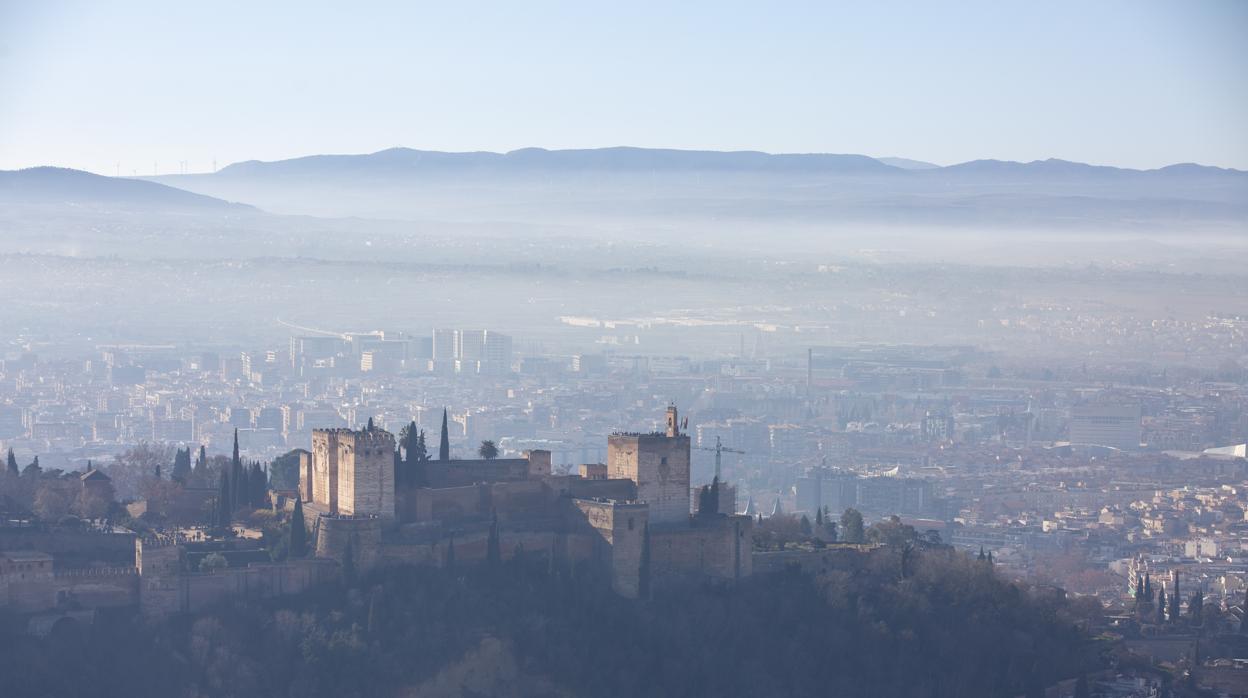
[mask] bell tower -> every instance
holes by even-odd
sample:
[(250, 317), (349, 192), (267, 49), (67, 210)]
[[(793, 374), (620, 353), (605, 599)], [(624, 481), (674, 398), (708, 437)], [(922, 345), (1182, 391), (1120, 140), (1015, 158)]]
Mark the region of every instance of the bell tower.
[(679, 427), (677, 407), (673, 404), (669, 404), (666, 411), (666, 433), (667, 437), (672, 438), (679, 436)]

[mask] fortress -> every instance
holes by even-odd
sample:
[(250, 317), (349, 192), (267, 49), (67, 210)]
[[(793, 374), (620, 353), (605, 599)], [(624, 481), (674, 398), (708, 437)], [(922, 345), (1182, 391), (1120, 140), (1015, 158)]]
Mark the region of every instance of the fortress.
[[(694, 515), (690, 507), (690, 438), (681, 433), (675, 406), (667, 408), (667, 431), (647, 434), (617, 433), (608, 438), (607, 478), (552, 474), (550, 452), (535, 450), (518, 459), (402, 461), (394, 456), (395, 437), (383, 430), (315, 430), (310, 458), (301, 467), (300, 493), (318, 557), (343, 561), (348, 553), (357, 569), (404, 563), (445, 564), (448, 549), (453, 545), (457, 562), (485, 560), (489, 528), (497, 520), (503, 558), (520, 551), (561, 558), (569, 564), (587, 563), (608, 577), (616, 593), (637, 597), (642, 574), (649, 574), (654, 588), (681, 581), (733, 581), (752, 573), (750, 517), (731, 515)], [(649, 570), (642, 570), (643, 550), (649, 547)], [(396, 475), (396, 467), (411, 470)]]
[[(142, 537), (126, 531), (100, 533), (3, 528), (0, 559), (0, 606), (32, 615), (31, 627), (47, 629), (64, 618), (96, 608), (137, 605), (145, 615), (196, 612), (226, 597), (263, 598), (298, 592), (338, 578), (348, 558), (355, 570), (398, 564), (473, 564), (486, 561), (492, 529), (496, 531), (502, 559), (522, 553), (548, 557), (553, 565), (589, 569), (625, 597), (636, 597), (674, 585), (712, 581), (731, 583), (753, 573), (752, 520), (749, 516), (691, 511), (690, 438), (681, 432), (676, 407), (668, 407), (665, 432), (612, 434), (608, 439), (608, 464), (583, 466), (577, 475), (554, 475), (549, 451), (529, 451), (522, 458), (408, 461), (396, 455), (394, 435), (377, 428), (315, 430), (311, 452), (300, 453), (298, 497), (303, 505), (312, 555), (275, 563), (256, 540), (188, 538), (167, 535)], [(53, 557), (108, 559), (110, 567), (56, 570)]]

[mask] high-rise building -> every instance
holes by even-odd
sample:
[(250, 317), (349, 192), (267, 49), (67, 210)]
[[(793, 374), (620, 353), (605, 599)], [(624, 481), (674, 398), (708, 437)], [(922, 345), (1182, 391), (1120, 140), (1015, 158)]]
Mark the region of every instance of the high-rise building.
[(1138, 450), (1141, 440), (1141, 408), (1137, 405), (1095, 404), (1072, 408), (1069, 430), (1069, 442), (1076, 444), (1086, 444), (1107, 446), (1124, 450)]
[(432, 359), (439, 362), (444, 361), (454, 361), (457, 357), (456, 348), (457, 344), (456, 331), (447, 329), (434, 329), (432, 336)]

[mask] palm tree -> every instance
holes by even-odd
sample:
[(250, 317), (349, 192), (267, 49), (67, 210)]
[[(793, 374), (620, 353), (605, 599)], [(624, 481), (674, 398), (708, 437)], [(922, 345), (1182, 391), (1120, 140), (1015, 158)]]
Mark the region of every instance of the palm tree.
[(478, 452), (481, 457), (487, 460), (493, 460), (499, 455), (499, 451), (494, 441), (490, 440), (485, 440), (481, 442)]

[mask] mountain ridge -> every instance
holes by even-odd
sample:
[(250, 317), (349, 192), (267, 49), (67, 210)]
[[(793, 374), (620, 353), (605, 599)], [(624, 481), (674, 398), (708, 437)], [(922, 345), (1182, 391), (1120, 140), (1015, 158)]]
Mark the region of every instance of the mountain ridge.
[(162, 183), (143, 179), (110, 177), (68, 168), (43, 166), (13, 170), (0, 170), (0, 201), (16, 204), (31, 204), (106, 207), (115, 206), (165, 210), (181, 209), (199, 211), (255, 212), (255, 207), (185, 190)]
[(1092, 164), (1055, 158), (1027, 161), (977, 159), (944, 166), (900, 157), (874, 158), (866, 155), (838, 153), (774, 153), (752, 150), (698, 150), (612, 146), (586, 149), (550, 149), (531, 147), (502, 152), (488, 151), (443, 151), (393, 147), (370, 153), (338, 154), (317, 154), (270, 161), (248, 160), (230, 164), (214, 173), (195, 175), (167, 175), (150, 179), (162, 180), (188, 176), (257, 174), (264, 171), (296, 170), (303, 166), (315, 167), (341, 163), (349, 165), (432, 170), (439, 167), (499, 166), (503, 169), (533, 169), (566, 168), (631, 170), (654, 169), (724, 171), (733, 169), (758, 172), (825, 172), (892, 174), (1002, 170), (1044, 173), (1083, 173), (1143, 175), (1170, 173), (1240, 176), (1248, 175), (1248, 171), (1189, 163), (1177, 163), (1156, 168), (1142, 169)]

